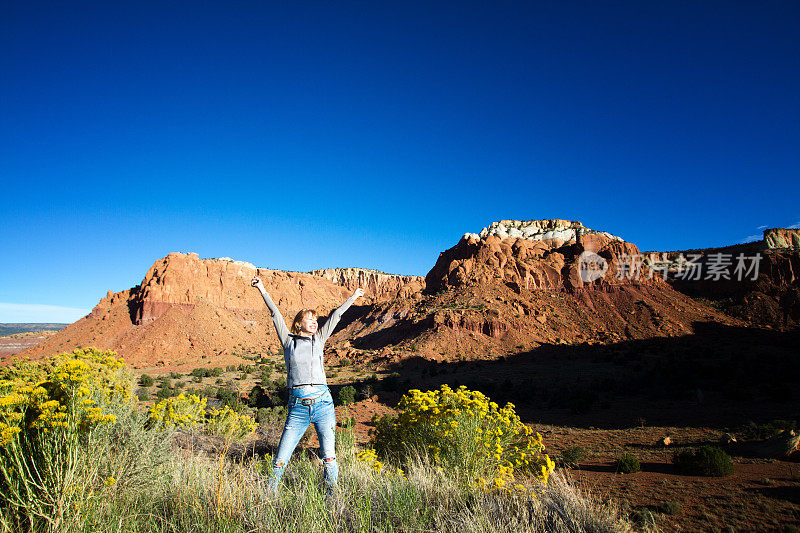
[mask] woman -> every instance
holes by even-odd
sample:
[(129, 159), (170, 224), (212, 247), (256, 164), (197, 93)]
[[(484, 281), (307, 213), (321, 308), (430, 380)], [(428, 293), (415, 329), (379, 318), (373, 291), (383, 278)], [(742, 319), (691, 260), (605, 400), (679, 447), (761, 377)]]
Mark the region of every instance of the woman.
[(269, 489), (275, 492), (289, 460), (296, 446), (310, 424), (314, 423), (323, 457), (327, 494), (332, 494), (338, 480), (338, 468), (335, 452), (335, 412), (332, 397), (327, 385), (323, 362), (324, 345), (338, 323), (342, 315), (363, 292), (363, 288), (357, 288), (351, 297), (332, 313), (322, 328), (318, 330), (316, 310), (306, 309), (298, 312), (289, 331), (280, 312), (261, 282), (260, 278), (254, 277), (251, 284), (259, 290), (271, 314), (276, 331), (283, 348), (287, 374), (287, 386), (289, 390), (288, 412), (285, 425), (273, 463), (273, 474)]

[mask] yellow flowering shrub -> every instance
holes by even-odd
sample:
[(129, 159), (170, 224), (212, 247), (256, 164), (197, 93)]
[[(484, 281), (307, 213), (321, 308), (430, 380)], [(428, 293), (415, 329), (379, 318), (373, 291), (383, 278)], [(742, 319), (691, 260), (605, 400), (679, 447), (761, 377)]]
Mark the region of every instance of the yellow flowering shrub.
[(235, 440), (243, 438), (253, 432), (256, 428), (257, 424), (253, 418), (247, 415), (238, 413), (226, 405), (219, 409), (215, 409), (210, 412), (207, 419), (205, 430), (208, 434)]
[(187, 396), (182, 393), (180, 395), (163, 399), (155, 404), (150, 409), (150, 422), (155, 427), (168, 428), (173, 426), (191, 428), (200, 426), (204, 423), (207, 399), (191, 394)]
[(115, 422), (115, 417), (110, 411), (110, 406), (130, 399), (131, 382), (124, 368), (124, 361), (115, 357), (115, 352), (86, 348), (64, 353), (39, 361), (25, 361), (0, 369), (0, 446), (10, 445), (16, 435), (26, 431), (41, 429), (46, 432), (57, 428), (77, 433), (84, 434), (95, 426)]
[(150, 422), (152, 427), (161, 428), (177, 427), (186, 428), (197, 428), (208, 434), (234, 440), (238, 440), (252, 433), (258, 425), (253, 418), (247, 415), (238, 413), (226, 405), (219, 409), (206, 410), (207, 400), (192, 394), (188, 395), (181, 394), (176, 397), (165, 398), (150, 408)]
[(113, 352), (87, 348), (64, 353), (37, 361), (19, 361), (0, 370), (0, 495), (0, 509), (4, 518), (1, 523), (10, 530), (43, 530), (34, 524), (34, 519), (58, 514), (71, 505), (85, 501), (94, 484), (88, 474), (94, 466), (80, 460), (82, 450), (92, 449), (103, 431), (94, 431), (116, 422), (115, 412), (128, 402), (132, 384), (122, 360)]
[(514, 482), (517, 474), (532, 474), (545, 484), (555, 465), (544, 452), (545, 447), (541, 435), (522, 424), (511, 403), (502, 408), (479, 391), (472, 391), (463, 386), (455, 390), (444, 384), (439, 390), (423, 392), (415, 389), (403, 396), (397, 407), (398, 415), (379, 420), (374, 431), (374, 443), (378, 454), (386, 455), (411, 452), (426, 455), (436, 464), (464, 482), (490, 490), (511, 490), (517, 486)]

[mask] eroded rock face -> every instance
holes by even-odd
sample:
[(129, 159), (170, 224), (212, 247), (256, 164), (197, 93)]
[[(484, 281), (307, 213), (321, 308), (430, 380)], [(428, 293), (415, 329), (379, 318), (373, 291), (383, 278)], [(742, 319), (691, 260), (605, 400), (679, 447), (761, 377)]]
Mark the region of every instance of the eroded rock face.
[(227, 259), (200, 259), (197, 254), (171, 253), (152, 266), (139, 286), (131, 290), (129, 302), (134, 323), (141, 324), (150, 322), (160, 317), (172, 306), (191, 307), (201, 302), (229, 310), (263, 310), (264, 304), (259, 293), (249, 285), (251, 280), (256, 275), (260, 277), (274, 301), (288, 310), (304, 308), (317, 308), (328, 309), (336, 307), (348, 296), (347, 289), (325, 279), (305, 273), (259, 269), (248, 263)]
[(371, 269), (355, 268), (333, 268), (313, 270), (308, 274), (324, 278), (336, 284), (347, 288), (352, 291), (359, 287), (365, 288), (365, 296), (379, 300), (389, 298), (406, 298), (424, 289), (424, 278), (420, 276), (406, 276), (386, 273)]
[[(433, 268), (426, 277), (426, 289), (432, 291), (468, 285), (479, 285), (501, 282), (519, 290), (578, 290), (588, 286), (597, 287), (632, 282), (625, 275), (617, 279), (619, 265), (624, 263), (624, 257), (638, 255), (640, 250), (636, 246), (608, 233), (589, 229), (576, 222), (560, 220), (504, 221), (494, 223), (479, 234), (466, 233), (456, 246), (442, 253)], [(603, 276), (591, 281), (580, 270), (585, 260), (595, 254), (599, 262), (605, 262), (608, 269)], [(650, 274), (648, 269), (644, 267), (637, 282), (658, 283)]]
[(200, 259), (197, 254), (172, 253), (154, 263), (139, 286), (115, 293), (110, 291), (95, 307), (90, 314), (25, 353), (31, 357), (71, 350), (76, 346), (90, 346), (115, 350), (135, 367), (186, 365), (191, 367), (209, 363), (226, 364), (240, 360), (236, 354), (260, 352), (276, 353), (280, 351), (270, 315), (258, 291), (250, 286), (251, 279), (257, 274), (281, 311), (288, 326), (299, 309), (315, 308), (323, 318), (350, 296), (352, 291), (329, 280), (306, 273), (259, 269), (248, 263), (227, 259)]
[[(795, 291), (800, 283), (800, 251), (795, 247), (798, 243), (798, 230), (780, 228), (764, 230), (765, 240), (715, 248), (662, 252), (645, 252), (643, 256), (646, 263), (652, 264), (658, 271), (667, 273), (667, 279), (672, 287), (692, 297), (717, 301), (717, 305), (729, 315), (742, 319), (750, 323), (775, 327), (795, 326), (797, 320), (787, 298)], [(712, 266), (716, 267), (717, 274), (713, 273)]]
[(485, 228), (478, 234), (466, 234), (465, 237), (469, 236), (484, 237), (495, 235), (501, 239), (510, 238), (523, 238), (527, 240), (538, 241), (548, 244), (551, 248), (555, 248), (576, 242), (581, 235), (598, 234), (610, 240), (623, 242), (622, 239), (607, 232), (601, 232), (587, 228), (578, 221), (571, 221), (560, 219), (544, 219), (540, 220), (519, 221), (515, 220), (504, 220), (496, 222)]
[[(348, 311), (330, 342), (328, 356), (353, 358), (378, 349), (388, 363), (398, 357), (479, 359), (549, 344), (608, 342), (692, 333), (695, 324), (711, 321), (739, 325), (738, 317), (751, 322), (776, 323), (785, 307), (791, 312), (796, 306), (785, 293), (797, 286), (800, 269), (800, 252), (784, 249), (768, 250), (763, 242), (698, 252), (756, 252), (765, 254), (759, 278), (748, 285), (707, 283), (684, 286), (662, 280), (661, 273), (642, 264), (638, 279), (622, 275), (619, 265), (640, 253), (637, 247), (615, 236), (583, 227), (580, 223), (561, 220), (538, 221), (500, 221), (478, 234), (468, 233), (452, 248), (442, 253), (426, 278), (398, 276), (367, 269), (325, 269), (304, 273), (259, 269), (251, 264), (226, 258), (201, 260), (196, 254), (171, 254), (152, 265), (140, 285), (117, 293), (109, 292), (87, 316), (23, 353), (32, 357), (69, 350), (79, 345), (115, 350), (136, 368), (190, 369), (198, 366), (239, 364), (242, 354), (279, 354), (281, 350), (270, 317), (258, 292), (249, 285), (254, 274), (260, 276), (288, 323), (299, 309), (316, 308), (323, 317), (347, 298), (359, 284), (367, 290), (366, 297)], [(699, 290), (702, 297), (736, 298), (740, 311), (732, 310), (727, 316), (689, 297)], [(586, 280), (584, 265), (586, 255), (602, 261), (607, 269), (599, 278)], [(649, 264), (678, 262), (681, 252), (642, 253)]]
[(764, 238), (767, 248), (772, 249), (787, 249), (800, 250), (800, 229), (786, 228), (773, 228), (764, 231)]

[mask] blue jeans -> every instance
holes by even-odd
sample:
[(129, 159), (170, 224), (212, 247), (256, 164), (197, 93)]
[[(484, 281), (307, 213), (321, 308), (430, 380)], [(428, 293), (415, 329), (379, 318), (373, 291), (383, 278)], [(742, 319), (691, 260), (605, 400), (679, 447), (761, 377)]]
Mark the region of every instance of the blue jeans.
[[(309, 425), (313, 423), (317, 432), (323, 459), (326, 486), (328, 494), (331, 494), (336, 485), (338, 478), (338, 468), (335, 451), (335, 427), (336, 423), (334, 405), (330, 391), (326, 385), (304, 387), (300, 389), (290, 389), (287, 418), (273, 464), (273, 474), (270, 485), (271, 491), (277, 491), (278, 485), (293, 452)], [(303, 398), (311, 405), (303, 405)]]

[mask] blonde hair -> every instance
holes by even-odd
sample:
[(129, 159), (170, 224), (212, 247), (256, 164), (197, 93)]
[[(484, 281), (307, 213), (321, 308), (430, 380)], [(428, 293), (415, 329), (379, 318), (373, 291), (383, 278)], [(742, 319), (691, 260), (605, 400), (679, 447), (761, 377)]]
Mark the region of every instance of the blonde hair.
[(291, 333), (296, 335), (300, 334), (300, 322), (305, 316), (310, 315), (317, 319), (318, 315), (316, 310), (310, 309), (303, 309), (297, 313), (293, 321), (291, 328)]

